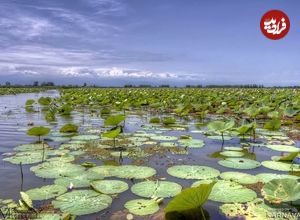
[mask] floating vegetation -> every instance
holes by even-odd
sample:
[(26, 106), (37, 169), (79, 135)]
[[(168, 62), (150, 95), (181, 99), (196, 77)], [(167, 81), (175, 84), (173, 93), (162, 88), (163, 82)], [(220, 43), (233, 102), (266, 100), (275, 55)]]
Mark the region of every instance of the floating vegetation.
[(176, 195), (181, 192), (182, 187), (178, 184), (173, 182), (165, 181), (145, 181), (133, 185), (131, 188), (132, 193), (133, 193), (139, 196), (149, 198), (157, 198), (155, 197), (161, 198), (165, 198), (172, 197)]
[(211, 179), (216, 177), (220, 175), (220, 172), (217, 170), (213, 168), (205, 166), (201, 166), (183, 165), (177, 165), (167, 169), (167, 173), (171, 175), (179, 178), (188, 179)]
[[(83, 215), (88, 219), (95, 217), (89, 214), (97, 213), (98, 218), (110, 218), (113, 210), (115, 218), (119, 212), (126, 219), (162, 218), (173, 219), (177, 216), (191, 220), (194, 209), (200, 219), (208, 218), (208, 212), (214, 211), (216, 218), (226, 217), (252, 219), (276, 219), (266, 215), (286, 208), (289, 215), (300, 202), (299, 174), (300, 170), (299, 148), (300, 110), (299, 91), (286, 89), (176, 89), (158, 88), (154, 89), (130, 88), (125, 89), (115, 88), (70, 88), (58, 90), (60, 94), (53, 97), (46, 94), (25, 97), (24, 108), (15, 107), (4, 111), (1, 119), (11, 123), (22, 141), (28, 135), (38, 137), (35, 143), (17, 142), (3, 148), (3, 161), (9, 162), (3, 170), (3, 176), (12, 170), (17, 174), (12, 181), (20, 181), (21, 191), (19, 204), (11, 199), (0, 200), (0, 208), (12, 208), (17, 210), (36, 211), (41, 214), (37, 219), (53, 220), (68, 219)], [(207, 211), (202, 206), (210, 199), (211, 208)], [(37, 181), (30, 185), (38, 177), (50, 180)], [(10, 189), (8, 184), (4, 184), (3, 189)], [(124, 204), (125, 210), (116, 210), (115, 206), (121, 209)], [(34, 121), (19, 120), (23, 117)], [(193, 187), (183, 189), (187, 184)], [(29, 168), (32, 175), (27, 175)]]

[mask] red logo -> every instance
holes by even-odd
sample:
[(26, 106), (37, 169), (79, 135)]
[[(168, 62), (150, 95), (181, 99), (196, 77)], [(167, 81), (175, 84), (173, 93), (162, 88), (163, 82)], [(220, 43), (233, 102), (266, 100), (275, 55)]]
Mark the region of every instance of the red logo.
[(268, 38), (274, 40), (278, 40), (286, 36), (289, 31), (290, 27), (290, 21), (287, 15), (283, 12), (279, 10), (271, 10), (264, 14), (261, 20), (260, 25), (261, 30), (264, 35)]

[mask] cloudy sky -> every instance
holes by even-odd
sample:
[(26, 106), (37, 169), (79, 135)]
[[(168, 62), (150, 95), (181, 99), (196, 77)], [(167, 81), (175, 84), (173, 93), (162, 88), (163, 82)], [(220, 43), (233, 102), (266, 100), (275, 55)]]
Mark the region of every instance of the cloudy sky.
[[(16, 83), (31, 83), (36, 80), (43, 81), (53, 81), (58, 84), (83, 83), (102, 85), (147, 84), (169, 84), (174, 85), (197, 84), (220, 84), (255, 83), (269, 85), (300, 85), (300, 4), (299, 0), (278, 1), (270, 0), (232, 1), (199, 0), (25, 0), (1, 0), (0, 5), (0, 84), (9, 81)], [(291, 23), (291, 30), (284, 39), (277, 41), (269, 40), (262, 35), (259, 25), (262, 15), (270, 9), (281, 9), (289, 16)]]

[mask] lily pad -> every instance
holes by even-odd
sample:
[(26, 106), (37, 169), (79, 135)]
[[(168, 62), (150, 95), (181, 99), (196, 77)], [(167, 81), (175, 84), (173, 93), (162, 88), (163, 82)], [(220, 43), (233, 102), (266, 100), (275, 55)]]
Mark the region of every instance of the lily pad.
[(177, 137), (173, 136), (169, 136), (159, 135), (155, 135), (157, 136), (152, 136), (151, 138), (152, 140), (161, 141), (173, 141), (179, 139)]
[(220, 175), (220, 172), (217, 170), (213, 168), (205, 166), (189, 165), (175, 165), (177, 166), (173, 166), (167, 169), (167, 173), (172, 176), (185, 179), (209, 179), (214, 178)]
[(99, 212), (107, 208), (111, 205), (113, 199), (109, 196), (104, 194), (100, 194), (92, 190), (74, 190), (74, 191), (64, 194), (56, 198), (56, 200), (52, 201), (54, 208), (59, 208), (62, 212), (67, 213), (78, 216), (90, 214)]
[(128, 185), (126, 182), (118, 180), (99, 180), (97, 181), (93, 181), (91, 184), (92, 188), (101, 193), (106, 194), (116, 194), (121, 193), (127, 190), (128, 189)]
[(45, 147), (45, 149), (49, 149), (49, 148), (48, 144), (44, 143), (45, 144), (39, 143), (35, 144), (26, 144), (20, 145), (14, 148), (15, 151), (34, 151), (43, 150)]
[[(271, 213), (278, 213), (282, 212), (282, 209), (278, 208), (278, 209), (271, 207), (264, 203), (263, 199), (258, 198), (254, 200), (245, 204), (238, 203), (230, 204), (224, 204), (220, 206), (220, 209), (227, 217), (232, 218), (242, 218), (246, 220), (255, 220), (253, 219), (262, 220), (282, 220), (286, 218), (280, 218), (275, 215), (273, 217)], [(293, 220), (291, 219), (296, 220), (296, 216), (294, 219), (291, 214), (288, 219)]]
[(144, 179), (152, 176), (156, 174), (156, 170), (150, 167), (143, 166), (129, 165), (122, 165), (124, 166), (119, 166), (115, 169), (114, 174), (116, 177), (130, 179), (134, 178), (135, 179)]
[[(27, 164), (32, 164), (40, 162), (43, 160), (43, 152), (39, 150), (40, 151), (26, 151), (20, 152), (16, 154), (13, 156), (4, 158), (3, 160), (15, 164), (20, 164), (18, 163)], [(44, 158), (45, 160), (47, 156), (45, 152)]]
[(298, 180), (300, 177), (291, 175), (283, 174), (267, 173), (261, 173), (256, 175), (259, 179), (261, 182), (266, 183), (274, 179), (293, 179)]
[(135, 194), (142, 197), (151, 198), (159, 197), (160, 198), (165, 198), (172, 197), (176, 195), (181, 192), (182, 188), (179, 184), (173, 182), (165, 181), (145, 181), (133, 185), (130, 190)]
[(159, 207), (157, 201), (153, 199), (149, 200), (141, 199), (137, 199), (135, 200), (131, 200), (125, 203), (124, 207), (132, 214), (141, 216), (153, 214), (159, 210)]
[(97, 166), (89, 169), (89, 171), (92, 171), (97, 173), (104, 177), (110, 177), (115, 176), (115, 171), (117, 167), (117, 166), (108, 165), (104, 165), (102, 166)]
[[(217, 140), (218, 140), (222, 141), (222, 137), (220, 136), (214, 135), (210, 135), (212, 136), (207, 136), (208, 139)], [(223, 137), (225, 141), (231, 140), (233, 138), (229, 136), (225, 136)]]
[(265, 147), (266, 147), (273, 150), (283, 152), (299, 152), (300, 150), (300, 148), (294, 146), (284, 145), (265, 145)]
[(58, 178), (64, 176), (74, 176), (78, 175), (83, 172), (84, 172), (85, 168), (79, 165), (71, 164), (72, 163), (54, 162), (45, 162), (43, 163), (38, 165), (30, 168), (31, 171), (35, 173), (36, 176), (43, 178)]
[(69, 176), (58, 178), (54, 181), (55, 184), (60, 185), (65, 187), (69, 187), (71, 184), (75, 188), (85, 187), (89, 187), (91, 182), (95, 180), (103, 179), (103, 177), (99, 174), (95, 172), (91, 171), (86, 171), (79, 174), (79, 175), (68, 177)]
[(282, 162), (278, 161), (263, 161), (261, 164), (265, 167), (271, 169), (281, 171), (300, 171), (300, 170), (299, 166), (291, 164), (291, 163)]
[(258, 162), (257, 161), (245, 158), (228, 158), (223, 160), (218, 161), (219, 164), (225, 167), (237, 169), (253, 169), (258, 167), (262, 165)]
[(42, 188), (37, 188), (31, 189), (27, 191), (26, 192), (32, 200), (46, 200), (51, 199), (58, 196), (63, 194), (63, 193), (67, 192), (67, 188), (62, 186), (56, 185), (47, 185), (45, 186), (40, 187)]
[(229, 147), (224, 147), (224, 150), (229, 151), (241, 151), (244, 149), (240, 147), (235, 147), (227, 146)]
[(204, 146), (205, 145), (204, 141), (195, 139), (182, 139), (178, 141), (179, 144), (184, 147), (193, 148), (200, 148)]
[(300, 199), (300, 185), (297, 180), (293, 179), (273, 179), (265, 184), (262, 189), (261, 191), (264, 198), (272, 203), (276, 203), (276, 204), (284, 202), (295, 201)]
[(244, 153), (243, 152), (235, 151), (227, 150), (219, 153), (222, 155), (228, 157), (240, 157), (244, 156)]
[(256, 199), (257, 195), (256, 195), (255, 191), (252, 190), (247, 188), (236, 182), (224, 180), (219, 180), (214, 186), (211, 193), (209, 197), (210, 200), (218, 202), (227, 203), (238, 203), (236, 202), (242, 203), (251, 201), (255, 199)]
[(225, 172), (221, 173), (220, 177), (225, 180), (228, 180), (237, 182), (241, 184), (254, 184), (258, 182), (259, 182), (259, 178), (256, 176), (250, 174), (239, 172)]
[(79, 141), (91, 141), (100, 139), (100, 136), (94, 135), (80, 135), (72, 137), (72, 140)]

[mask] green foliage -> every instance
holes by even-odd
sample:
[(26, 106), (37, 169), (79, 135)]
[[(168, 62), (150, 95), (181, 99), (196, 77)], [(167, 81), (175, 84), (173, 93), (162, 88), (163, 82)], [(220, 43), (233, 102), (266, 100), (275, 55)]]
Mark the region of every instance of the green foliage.
[(108, 108), (102, 108), (101, 111), (101, 115), (106, 115), (110, 114), (111, 110)]
[(264, 128), (268, 130), (275, 131), (279, 130), (281, 126), (281, 120), (277, 118), (273, 118), (275, 119), (272, 119), (265, 123)]
[(118, 127), (110, 131), (103, 133), (102, 136), (108, 138), (116, 138), (121, 132), (121, 128)]
[(206, 201), (207, 201), (210, 194), (215, 183), (216, 182), (211, 182), (213, 183), (205, 184), (201, 184), (197, 187), (189, 188), (185, 189), (179, 194), (172, 199), (165, 208), (164, 211), (165, 213), (176, 212), (180, 212), (197, 208), (201, 208)]
[(74, 124), (70, 124), (72, 123), (68, 124), (67, 124), (60, 128), (60, 132), (63, 133), (77, 133), (78, 129), (78, 126)]
[(176, 119), (171, 117), (165, 117), (164, 119), (163, 117), (162, 123), (165, 125), (171, 125), (176, 123)]
[(49, 128), (41, 126), (37, 127), (34, 127), (30, 129), (27, 131), (27, 135), (34, 136), (44, 136), (48, 134), (49, 134), (50, 130)]
[(60, 114), (65, 116), (70, 115), (73, 109), (71, 105), (67, 104), (66, 104), (62, 106), (58, 109), (58, 111)]
[(233, 128), (233, 127), (235, 123), (233, 120), (231, 120), (227, 122), (220, 121), (216, 121), (210, 122), (207, 126), (209, 130), (221, 133), (223, 133), (228, 130), (232, 128)]
[(50, 105), (50, 104), (52, 100), (50, 97), (42, 97), (38, 99), (38, 103), (41, 105), (46, 106)]
[(125, 120), (125, 116), (123, 115), (112, 115), (114, 116), (110, 116), (104, 121), (104, 125), (107, 126), (118, 126), (119, 124)]
[(149, 122), (150, 123), (160, 123), (160, 118), (156, 117), (152, 118), (151, 118)]
[(36, 101), (32, 99), (28, 99), (25, 104), (27, 106), (32, 106), (35, 102)]

